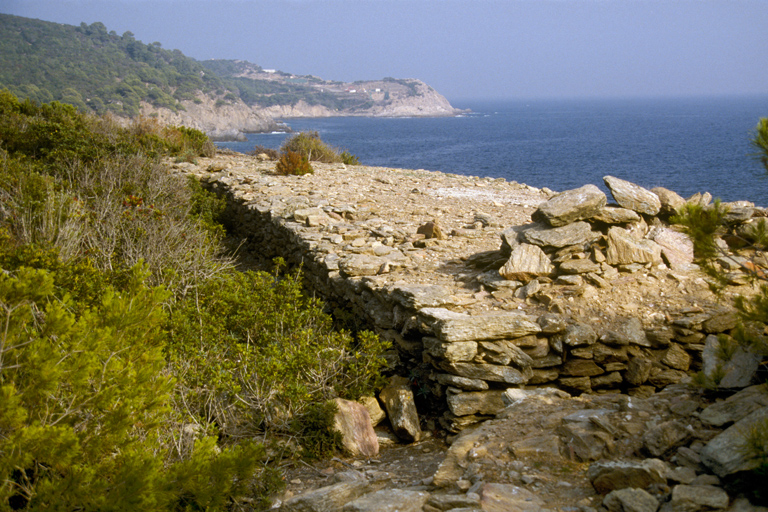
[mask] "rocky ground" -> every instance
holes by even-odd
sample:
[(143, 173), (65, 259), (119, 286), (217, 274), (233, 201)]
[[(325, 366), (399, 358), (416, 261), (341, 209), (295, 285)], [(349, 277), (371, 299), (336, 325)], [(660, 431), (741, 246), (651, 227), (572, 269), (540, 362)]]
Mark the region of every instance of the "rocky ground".
[[(506, 390), (506, 408), (493, 419), (454, 436), (441, 433), (435, 421), (422, 425), (429, 434), (420, 441), (405, 445), (395, 442), (384, 426), (379, 427), (381, 451), (378, 457), (339, 458), (310, 465), (294, 461), (286, 463), (287, 492), (275, 502), (285, 510), (342, 510), (393, 511), (478, 510), (641, 511), (758, 510), (744, 500), (732, 476), (747, 468), (733, 436), (768, 416), (768, 391), (763, 387), (749, 388), (730, 402), (722, 395), (706, 395), (686, 381), (630, 398), (613, 390), (573, 397), (559, 390)], [(484, 280), (503, 263), (501, 233), (510, 228), (528, 223), (539, 205), (553, 196), (554, 192), (507, 181), (423, 171), (313, 163), (316, 173), (304, 176), (275, 176), (273, 162), (238, 154), (223, 154), (191, 164), (175, 164), (175, 168), (206, 180), (223, 179), (245, 201), (269, 201), (281, 215), (317, 228), (323, 234), (316, 238), (330, 255), (359, 253), (385, 262), (372, 278), (381, 287), (406, 282), (440, 285), (450, 296), (453, 310), (474, 314), (518, 309), (535, 316), (554, 308), (543, 293), (533, 297), (488, 285)], [(610, 282), (588, 287), (571, 277), (561, 283), (540, 279), (544, 287), (558, 287), (557, 314), (594, 326), (607, 325), (616, 317), (639, 318), (646, 328), (729, 303), (734, 295), (754, 293), (752, 285), (733, 286), (715, 297), (701, 273), (694, 267), (671, 269), (669, 265), (648, 263), (612, 272)], [(431, 225), (444, 235), (431, 239), (418, 232)], [(626, 226), (628, 230), (648, 231), (648, 225), (643, 220)]]

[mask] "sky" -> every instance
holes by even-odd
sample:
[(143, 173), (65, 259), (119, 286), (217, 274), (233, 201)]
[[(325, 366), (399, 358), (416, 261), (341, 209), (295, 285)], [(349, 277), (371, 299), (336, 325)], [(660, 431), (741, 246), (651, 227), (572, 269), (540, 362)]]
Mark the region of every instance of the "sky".
[(270, 0), (0, 0), (0, 12), (72, 25), (101, 22), (119, 34), (130, 31), (143, 43), (160, 42), (165, 49), (178, 49), (199, 61), (214, 58), (247, 60), (261, 66), (298, 74), (309, 74), (330, 80), (354, 81), (388, 77), (421, 79), (454, 102), (460, 99), (707, 96), (768, 94), (768, 0)]

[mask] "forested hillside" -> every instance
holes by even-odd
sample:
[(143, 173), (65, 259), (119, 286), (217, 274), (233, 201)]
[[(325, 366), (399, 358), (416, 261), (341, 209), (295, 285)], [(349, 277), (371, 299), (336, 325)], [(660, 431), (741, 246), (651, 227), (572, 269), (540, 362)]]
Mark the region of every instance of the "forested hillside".
[[(118, 35), (99, 22), (72, 26), (0, 14), (0, 88), (6, 88), (18, 96), (40, 102), (59, 101), (96, 114), (110, 112), (127, 118), (150, 112), (167, 121), (192, 125), (209, 132), (234, 128), (214, 118), (227, 116), (232, 124), (232, 112), (218, 111), (222, 106), (231, 106), (248, 115), (271, 117), (318, 115), (450, 115), (456, 112), (447, 101), (430, 87), (417, 80), (388, 78), (376, 81), (345, 83), (263, 69), (258, 65), (243, 61), (215, 60), (200, 62), (186, 56), (178, 50), (164, 50), (160, 42), (146, 44), (135, 39), (131, 31)], [(240, 121), (239, 129), (248, 131), (257, 126), (270, 130), (274, 126), (252, 121)], [(173, 116), (182, 111), (190, 111), (186, 116)]]

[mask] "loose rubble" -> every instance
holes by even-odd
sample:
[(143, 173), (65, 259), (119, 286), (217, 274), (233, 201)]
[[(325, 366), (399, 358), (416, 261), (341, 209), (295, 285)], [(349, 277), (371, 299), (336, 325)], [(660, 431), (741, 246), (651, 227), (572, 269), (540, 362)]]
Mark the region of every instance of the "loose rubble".
[[(768, 417), (765, 387), (750, 387), (761, 358), (746, 351), (725, 362), (716, 358), (718, 337), (729, 336), (736, 323), (729, 296), (755, 292), (745, 277), (743, 261), (733, 253), (721, 262), (735, 285), (722, 298), (715, 297), (693, 263), (692, 242), (667, 221), (686, 200), (665, 189), (648, 190), (618, 178), (604, 178), (616, 205), (594, 184), (558, 194), (500, 180), (415, 171), (317, 164), (315, 175), (274, 176), (271, 163), (236, 155), (225, 155), (198, 165), (176, 164), (177, 169), (197, 176), (210, 188), (228, 196), (230, 226), (249, 250), (267, 260), (278, 255), (301, 267), (310, 287), (332, 305), (346, 310), (393, 344), (390, 369), (410, 378), (395, 378), (379, 397), (395, 434), (405, 443), (428, 442), (436, 425), (423, 432), (413, 392), (445, 405), (439, 426), (456, 437), (430, 481), (402, 488), (374, 470), (361, 472), (359, 478), (286, 499), (282, 510), (396, 510), (538, 510), (725, 510), (732, 502), (742, 510), (756, 510), (725, 491), (734, 475), (752, 467), (737, 448), (739, 430)], [(689, 386), (691, 372), (724, 375), (720, 387), (747, 389), (725, 401), (709, 405), (699, 389)], [(751, 224), (766, 216), (766, 211), (746, 202), (729, 204), (733, 232), (748, 235)], [(687, 200), (703, 205), (712, 199), (704, 194)]]

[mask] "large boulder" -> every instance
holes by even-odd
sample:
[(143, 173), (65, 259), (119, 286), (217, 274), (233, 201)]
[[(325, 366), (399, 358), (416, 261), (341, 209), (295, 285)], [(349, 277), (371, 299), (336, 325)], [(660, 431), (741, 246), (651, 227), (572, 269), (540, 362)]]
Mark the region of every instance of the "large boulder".
[(337, 397), (334, 401), (337, 407), (337, 412), (334, 417), (334, 428), (342, 434), (342, 447), (352, 456), (374, 457), (378, 455), (379, 449), (378, 439), (374, 431), (370, 416), (365, 406), (359, 403), (346, 400)]
[(611, 176), (605, 176), (603, 179), (616, 201), (621, 207), (626, 208), (645, 215), (654, 216), (658, 214), (661, 208), (661, 202), (658, 196), (654, 193), (640, 186), (624, 180)]
[(747, 434), (755, 428), (764, 428), (768, 419), (768, 406), (756, 410), (710, 440), (700, 453), (701, 462), (717, 475), (722, 478), (732, 474), (757, 468), (761, 461), (744, 449)]
[(679, 211), (686, 203), (685, 199), (675, 192), (662, 187), (656, 187), (650, 190), (657, 195), (661, 203), (660, 215), (668, 217), (677, 214)]
[(596, 491), (602, 494), (606, 494), (614, 490), (629, 488), (645, 488), (652, 484), (666, 484), (667, 465), (659, 459), (647, 459), (641, 462), (627, 461), (596, 462), (590, 465), (587, 472), (587, 476)]
[(589, 184), (582, 187), (560, 193), (540, 205), (531, 217), (535, 220), (543, 220), (552, 227), (562, 226), (580, 220), (588, 219), (597, 213), (608, 202), (605, 194), (595, 185)]
[(647, 237), (661, 246), (662, 255), (669, 265), (672, 270), (686, 270), (690, 269), (694, 258), (694, 252), (693, 241), (686, 234), (664, 227), (655, 227), (649, 233)]

